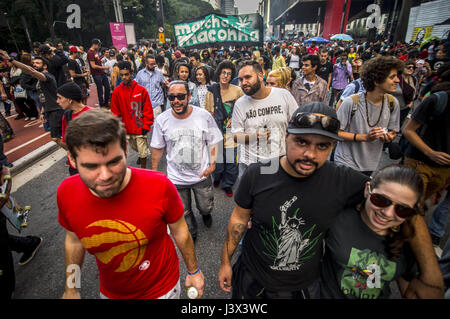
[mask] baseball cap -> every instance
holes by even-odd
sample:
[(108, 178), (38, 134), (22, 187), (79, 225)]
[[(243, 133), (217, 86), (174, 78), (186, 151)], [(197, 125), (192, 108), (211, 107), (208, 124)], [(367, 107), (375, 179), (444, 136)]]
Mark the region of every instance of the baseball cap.
[[(315, 134), (329, 137), (339, 141), (344, 141), (337, 134), (340, 128), (340, 123), (337, 117), (337, 114), (335, 110), (322, 102), (309, 102), (299, 107), (293, 114), (289, 122), (287, 132), (293, 134)], [(315, 118), (314, 115), (318, 115), (319, 121), (311, 121), (310, 118)], [(305, 115), (303, 119), (301, 115)]]
[(81, 52), (77, 46), (71, 46), (69, 49), (70, 52)]

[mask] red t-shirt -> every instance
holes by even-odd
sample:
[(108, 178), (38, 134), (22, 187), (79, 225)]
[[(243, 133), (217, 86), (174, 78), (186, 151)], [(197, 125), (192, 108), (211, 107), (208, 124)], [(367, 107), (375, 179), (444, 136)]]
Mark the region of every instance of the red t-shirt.
[(167, 232), (167, 224), (175, 223), (183, 216), (184, 210), (181, 200), (174, 186), (163, 173), (131, 167), (131, 178), (127, 186), (119, 194), (106, 199), (95, 196), (83, 182), (78, 174), (64, 180), (58, 188), (57, 201), (59, 212), (59, 223), (66, 229), (76, 234), (87, 251), (96, 257), (99, 272), (100, 292), (108, 298), (125, 298), (129, 299), (146, 298), (158, 298), (169, 292), (179, 281), (179, 262), (173, 241)]
[(98, 54), (96, 51), (89, 49), (87, 53), (87, 59), (89, 63), (90, 71), (92, 75), (100, 75), (104, 74), (104, 70), (100, 69), (95, 69), (91, 67), (91, 63), (89, 62), (93, 61), (96, 65), (101, 66), (102, 66), (101, 59), (100, 59)]
[(317, 47), (311, 48), (313, 47), (309, 47), (307, 50), (307, 53), (310, 54), (316, 54), (314, 53), (319, 51), (319, 48)]
[[(63, 114), (62, 123), (62, 142), (65, 143), (65, 135), (67, 128), (67, 123), (64, 115)], [(86, 111), (90, 110), (92, 109), (88, 106), (85, 106), (82, 110), (76, 113), (72, 113), (72, 120), (78, 116)], [(71, 164), (69, 160), (67, 160), (67, 162), (71, 168), (75, 169)]]

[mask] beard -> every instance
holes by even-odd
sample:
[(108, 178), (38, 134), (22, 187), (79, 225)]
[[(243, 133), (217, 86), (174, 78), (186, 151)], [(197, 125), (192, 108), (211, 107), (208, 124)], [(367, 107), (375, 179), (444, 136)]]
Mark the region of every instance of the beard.
[[(173, 104), (171, 104), (172, 110), (178, 115), (182, 115), (186, 113), (188, 109), (189, 103), (188, 101), (186, 104), (176, 102)], [(179, 106), (183, 106), (182, 110), (177, 112), (175, 109), (175, 107), (181, 107)]]
[(105, 190), (101, 190), (97, 188), (101, 186), (86, 180), (80, 175), (85, 185), (95, 194), (99, 197), (102, 198), (110, 198), (114, 196), (120, 192), (122, 185), (126, 175), (127, 169), (126, 165), (125, 165), (122, 171), (116, 176), (112, 177), (110, 181), (108, 181), (103, 185), (109, 185), (109, 183), (113, 184), (114, 186)]
[(260, 90), (261, 87), (261, 83), (258, 79), (257, 82), (254, 84), (249, 86), (251, 87), (248, 90), (248, 91), (241, 86), (242, 89), (244, 93), (245, 94), (249, 96), (253, 96), (254, 94)]
[[(302, 176), (307, 177), (313, 174), (317, 169), (319, 165), (318, 163), (311, 160), (305, 159), (306, 160), (297, 159), (293, 161), (292, 161), (287, 157), (286, 156), (287, 162), (296, 173)], [(309, 171), (306, 171), (297, 169), (297, 164), (299, 164), (300, 163), (305, 163), (311, 164), (313, 165), (313, 169)]]

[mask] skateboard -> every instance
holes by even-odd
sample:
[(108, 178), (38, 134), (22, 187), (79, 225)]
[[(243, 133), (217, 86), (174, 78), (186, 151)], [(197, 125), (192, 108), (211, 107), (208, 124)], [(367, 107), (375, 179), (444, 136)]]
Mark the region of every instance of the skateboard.
[[(9, 196), (8, 200), (0, 210), (6, 216), (8, 220), (18, 231), (20, 233), (22, 229), (28, 226), (27, 219), (28, 221), (28, 215), (31, 210), (31, 206), (27, 206), (21, 207), (19, 205), (13, 197)], [(3, 185), (0, 188), (0, 200), (7, 198), (6, 191), (11, 180), (11, 176), (5, 176)]]

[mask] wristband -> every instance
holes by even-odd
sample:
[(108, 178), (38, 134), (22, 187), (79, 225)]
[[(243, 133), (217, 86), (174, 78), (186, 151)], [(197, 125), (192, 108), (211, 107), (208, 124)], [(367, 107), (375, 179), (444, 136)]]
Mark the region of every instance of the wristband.
[(196, 274), (200, 272), (201, 271), (199, 267), (195, 272), (191, 273), (188, 271), (187, 270), (188, 275), (190, 275), (191, 276)]
[(353, 141), (357, 142), (356, 136), (358, 135), (355, 133), (354, 134)]

